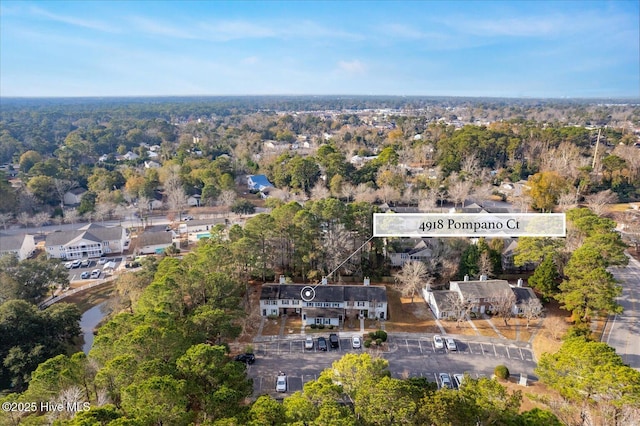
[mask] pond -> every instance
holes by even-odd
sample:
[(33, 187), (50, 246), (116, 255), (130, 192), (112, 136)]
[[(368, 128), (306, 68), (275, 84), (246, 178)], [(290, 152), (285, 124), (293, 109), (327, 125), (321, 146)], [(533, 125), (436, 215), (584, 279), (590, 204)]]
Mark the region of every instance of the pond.
[(88, 354), (92, 346), (94, 339), (94, 330), (108, 313), (106, 309), (104, 309), (106, 302), (103, 302), (89, 309), (82, 314), (80, 322), (81, 331), (84, 338), (84, 343), (82, 349), (85, 354)]

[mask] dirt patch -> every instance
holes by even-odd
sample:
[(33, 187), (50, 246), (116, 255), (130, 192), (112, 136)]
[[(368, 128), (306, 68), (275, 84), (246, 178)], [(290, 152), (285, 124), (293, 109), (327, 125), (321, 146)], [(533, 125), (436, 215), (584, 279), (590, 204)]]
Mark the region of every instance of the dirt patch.
[(299, 334), (301, 329), (302, 324), (302, 320), (300, 316), (296, 315), (297, 316), (288, 317), (286, 318), (285, 327), (285, 334)]
[(279, 335), (280, 329), (280, 318), (276, 319), (267, 319), (269, 318), (265, 319), (264, 325), (262, 331), (262, 335), (265, 336), (275, 336)]
[(559, 399), (560, 397), (558, 393), (539, 382), (528, 382), (527, 386), (522, 386), (518, 384), (519, 376), (515, 376), (510, 378), (507, 382), (500, 381), (499, 383), (506, 387), (510, 392), (521, 391), (522, 393), (522, 403), (520, 408), (520, 412), (528, 411), (534, 408), (539, 408), (545, 410), (549, 410), (549, 407), (540, 401)]
[(562, 337), (570, 326), (571, 322), (570, 313), (561, 309), (557, 301), (551, 301), (545, 306), (546, 316), (543, 320), (543, 326), (534, 339), (532, 345), (534, 354), (537, 360), (544, 353), (554, 353), (558, 351), (562, 344)]
[[(387, 286), (387, 295), (389, 314), (390, 320), (385, 323), (385, 330), (395, 332), (437, 333), (440, 331), (428, 306), (420, 296), (414, 298), (413, 304), (410, 298), (401, 297), (401, 293), (391, 286)], [(377, 327), (371, 328), (376, 329)]]

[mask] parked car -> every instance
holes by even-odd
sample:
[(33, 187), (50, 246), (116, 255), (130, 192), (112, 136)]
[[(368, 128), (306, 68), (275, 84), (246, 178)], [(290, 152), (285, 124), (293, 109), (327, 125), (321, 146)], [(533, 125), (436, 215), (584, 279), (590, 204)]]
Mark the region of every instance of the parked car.
[(141, 266), (141, 263), (137, 261), (132, 261), (134, 262), (128, 262), (125, 264), (125, 268), (136, 268)]
[(317, 343), (318, 350), (323, 351), (327, 351), (327, 342), (325, 338), (323, 337), (319, 337)]
[(276, 384), (276, 391), (279, 392), (286, 392), (287, 390), (287, 377), (285, 373), (279, 372), (277, 377)]
[(312, 350), (314, 346), (313, 338), (311, 336), (307, 336), (309, 337), (306, 337), (304, 346), (306, 350)]
[(352, 347), (353, 349), (357, 349), (361, 348), (361, 338), (358, 336), (353, 336), (352, 339)]
[(84, 271), (85, 272), (82, 272), (80, 277), (82, 278), (80, 279), (89, 279), (90, 277), (90, 273), (88, 271)]
[(439, 373), (440, 387), (443, 388), (447, 387), (445, 388), (453, 389), (453, 386), (450, 377), (448, 373)]
[(462, 374), (453, 374), (454, 383), (458, 389), (460, 388), (464, 380), (464, 375)]
[(101, 257), (98, 261), (97, 263), (101, 265), (105, 264), (106, 262), (107, 264), (108, 259), (105, 257)]
[(336, 333), (331, 333), (329, 337), (329, 339), (330, 345), (332, 349), (336, 349), (339, 348), (339, 339)]
[(186, 216), (182, 219), (185, 221), (190, 221), (194, 219), (192, 216)]
[(234, 361), (243, 362), (246, 364), (254, 364), (255, 362), (255, 355), (252, 353), (245, 353), (237, 355), (234, 357)]
[(72, 266), (70, 266), (74, 269), (79, 268), (81, 265), (82, 261), (80, 260), (76, 260), (72, 262)]
[(91, 278), (99, 278), (101, 274), (101, 270), (97, 269), (94, 269), (91, 273)]
[(453, 338), (448, 337), (448, 338), (445, 339), (446, 346), (449, 351), (457, 351), (457, 346)]
[(87, 267), (90, 265), (91, 261), (88, 259), (83, 259), (81, 262), (81, 266), (83, 267)]
[(433, 338), (435, 348), (438, 349), (443, 349), (444, 347), (444, 342), (441, 336), (439, 335), (435, 335)]
[(70, 269), (73, 267), (73, 262), (71, 261), (67, 262), (64, 265), (65, 268)]

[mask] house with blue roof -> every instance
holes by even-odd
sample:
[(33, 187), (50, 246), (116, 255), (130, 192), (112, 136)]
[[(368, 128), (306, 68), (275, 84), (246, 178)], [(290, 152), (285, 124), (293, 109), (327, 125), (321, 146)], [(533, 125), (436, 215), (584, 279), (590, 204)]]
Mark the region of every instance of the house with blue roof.
[(249, 190), (262, 191), (269, 188), (274, 188), (273, 184), (269, 182), (268, 178), (264, 175), (247, 175), (247, 183)]

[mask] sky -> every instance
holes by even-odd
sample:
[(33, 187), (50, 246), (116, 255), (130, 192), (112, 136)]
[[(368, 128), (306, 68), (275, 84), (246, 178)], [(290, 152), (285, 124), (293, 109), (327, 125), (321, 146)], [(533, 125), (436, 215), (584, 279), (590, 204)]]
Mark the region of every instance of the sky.
[(565, 98), (640, 98), (640, 4), (639, 0), (592, 1), (353, 1), (349, 2), (275, 1), (39, 1), (0, 1), (0, 97), (162, 96), (209, 95), (376, 95)]

